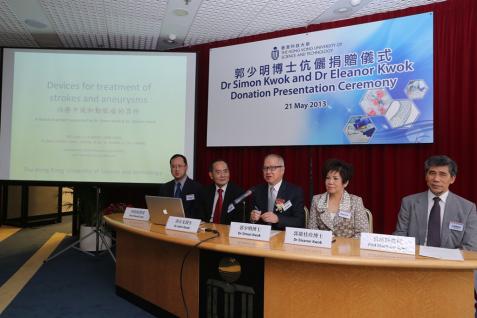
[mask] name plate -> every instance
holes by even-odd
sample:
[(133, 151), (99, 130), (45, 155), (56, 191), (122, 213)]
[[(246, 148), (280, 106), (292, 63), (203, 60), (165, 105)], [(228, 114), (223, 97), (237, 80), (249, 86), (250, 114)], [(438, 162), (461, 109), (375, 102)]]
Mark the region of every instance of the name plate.
[(247, 223), (231, 222), (229, 232), (229, 237), (241, 238), (248, 239), (263, 241), (270, 241), (271, 226), (269, 225), (253, 224)]
[(141, 229), (143, 230), (150, 231), (152, 223), (139, 220), (129, 219), (124, 219), (123, 221), (126, 225)]
[(368, 233), (361, 233), (360, 244), (360, 248), (364, 249), (382, 251), (395, 253), (408, 254), (415, 255), (415, 251), (416, 247), (414, 237), (409, 237), (389, 235)]
[(131, 207), (127, 207), (123, 215), (123, 219), (129, 219), (145, 221), (149, 221), (150, 217), (150, 215), (148, 209), (135, 208)]
[(200, 219), (186, 218), (170, 216), (168, 219), (166, 226), (166, 229), (170, 230), (174, 230), (178, 231), (187, 232), (197, 233), (201, 221)]
[(332, 231), (327, 231), (308, 229), (290, 227), (286, 227), (285, 238), (284, 243), (291, 244), (310, 246), (317, 247), (331, 248), (332, 240)]

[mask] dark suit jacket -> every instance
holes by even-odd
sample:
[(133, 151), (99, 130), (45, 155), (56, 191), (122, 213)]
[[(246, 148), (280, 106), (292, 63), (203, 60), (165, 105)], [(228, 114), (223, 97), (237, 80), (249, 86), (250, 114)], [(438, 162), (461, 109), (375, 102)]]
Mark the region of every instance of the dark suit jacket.
[[(449, 192), (446, 202), (445, 207), (441, 230), (441, 247), (448, 248), (457, 248), (477, 251), (477, 213), (475, 204), (451, 192)], [(407, 236), (416, 238), (416, 244), (423, 245), (425, 241), (428, 219), (428, 191), (404, 197), (398, 217), (398, 221), (394, 235)], [(450, 229), (450, 222), (457, 222), (463, 224), (463, 231)]]
[[(284, 230), (287, 226), (292, 227), (305, 228), (304, 198), (303, 191), (301, 188), (294, 185), (283, 180), (281, 185), (277, 194), (277, 199), (281, 198), (286, 202), (290, 201), (292, 205), (287, 210), (280, 212), (275, 208), (274, 213), (278, 216), (279, 222), (275, 224), (272, 224), (272, 229), (277, 230)], [(262, 184), (255, 187), (252, 196), (252, 209), (257, 209), (263, 212), (268, 211), (268, 184)]]
[[(232, 222), (243, 222), (243, 209), (241, 204), (228, 213), (228, 209), (230, 205), (233, 201), (244, 193), (243, 189), (242, 189), (237, 185), (231, 182), (229, 182), (227, 186), (225, 194), (223, 200), (222, 210), (220, 224), (229, 224)], [(212, 184), (204, 188), (204, 194), (202, 195), (203, 201), (203, 207), (202, 209), (204, 213), (202, 220), (206, 222), (210, 222), (210, 218), (212, 214), (213, 207), (216, 188), (215, 184)]]
[[(201, 209), (201, 200), (202, 186), (197, 182), (187, 177), (182, 189), (181, 197), (183, 204), (186, 217), (195, 218), (201, 218), (203, 213)], [(159, 191), (159, 196), (174, 197), (175, 183), (175, 179), (161, 185)], [(191, 195), (194, 195), (192, 200)]]

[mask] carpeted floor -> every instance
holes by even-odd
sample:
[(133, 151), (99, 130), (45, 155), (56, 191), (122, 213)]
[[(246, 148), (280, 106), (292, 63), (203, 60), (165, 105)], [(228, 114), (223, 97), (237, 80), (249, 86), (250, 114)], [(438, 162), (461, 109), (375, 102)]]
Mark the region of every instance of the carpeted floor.
[[(1, 318), (8, 317), (23, 318), (36, 317), (152, 317), (150, 314), (121, 298), (116, 295), (114, 282), (115, 264), (109, 254), (105, 253), (99, 256), (91, 256), (74, 249), (71, 249), (42, 265), (33, 277), (17, 295), (1, 314)], [(71, 224), (66, 217), (62, 224), (50, 225), (34, 229), (23, 229), (4, 240), (0, 242), (0, 286), (7, 282), (40, 247), (56, 232), (71, 232)], [(57, 247), (56, 251), (60, 250), (75, 240), (69, 236)]]
[(69, 216), (63, 218), (63, 222), (59, 224), (47, 225), (36, 228), (26, 228), (22, 229), (13, 235), (0, 242), (0, 286), (4, 284), (40, 247), (56, 232), (69, 233), (71, 232), (71, 217)]

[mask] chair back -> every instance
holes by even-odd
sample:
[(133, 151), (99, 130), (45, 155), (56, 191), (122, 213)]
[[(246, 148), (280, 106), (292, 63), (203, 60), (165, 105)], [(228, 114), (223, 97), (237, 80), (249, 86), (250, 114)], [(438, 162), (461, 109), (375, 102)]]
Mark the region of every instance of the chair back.
[(369, 226), (369, 233), (373, 233), (373, 217), (371, 211), (367, 209), (365, 209), (367, 215)]
[(305, 206), (304, 205), (305, 219), (305, 228), (308, 228), (309, 216), (309, 211), (307, 207)]

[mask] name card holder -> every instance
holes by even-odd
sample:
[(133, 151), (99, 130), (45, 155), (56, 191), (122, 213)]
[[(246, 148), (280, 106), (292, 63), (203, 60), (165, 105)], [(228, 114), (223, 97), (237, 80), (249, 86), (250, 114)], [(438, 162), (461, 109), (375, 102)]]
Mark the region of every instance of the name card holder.
[(368, 233), (361, 233), (360, 242), (360, 248), (364, 249), (404, 254), (415, 255), (415, 251), (416, 247), (414, 237), (409, 237), (389, 235)]
[(135, 208), (131, 207), (127, 207), (123, 215), (123, 219), (130, 219), (144, 221), (149, 221), (150, 217), (150, 215), (148, 209)]
[(286, 227), (285, 238), (284, 243), (290, 244), (310, 246), (314, 247), (331, 248), (332, 242), (332, 231), (325, 231), (309, 229), (298, 228), (290, 227)]
[(271, 226), (269, 225), (253, 224), (247, 223), (231, 222), (229, 232), (229, 237), (249, 239), (253, 240), (266, 241), (270, 241)]
[(152, 223), (148, 222), (145, 222), (141, 220), (127, 219), (123, 219), (124, 224), (129, 226), (133, 227), (147, 231), (150, 231)]
[(200, 219), (186, 218), (170, 216), (167, 221), (166, 228), (168, 230), (182, 231), (183, 232), (197, 233), (198, 231), (201, 220)]

